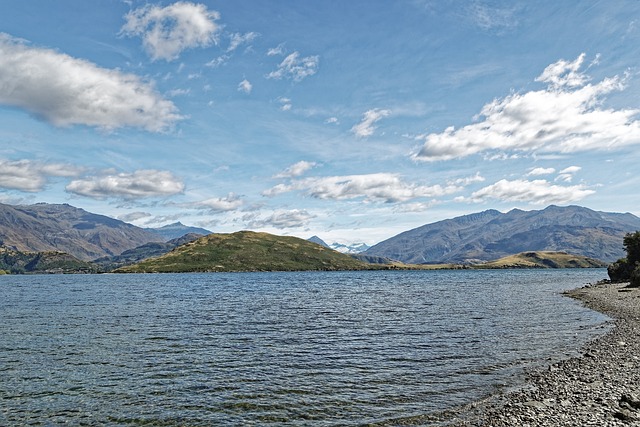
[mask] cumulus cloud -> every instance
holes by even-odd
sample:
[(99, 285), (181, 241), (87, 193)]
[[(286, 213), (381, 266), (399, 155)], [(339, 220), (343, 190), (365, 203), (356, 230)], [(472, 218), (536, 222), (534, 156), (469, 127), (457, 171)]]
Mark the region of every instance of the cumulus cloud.
[(27, 192), (37, 192), (43, 190), (45, 186), (51, 177), (74, 177), (81, 173), (81, 169), (71, 165), (60, 163), (47, 163), (36, 161), (26, 160), (10, 161), (0, 159), (0, 188), (24, 191)]
[(194, 207), (201, 209), (207, 209), (214, 212), (225, 212), (232, 211), (238, 209), (244, 205), (244, 202), (241, 197), (233, 193), (229, 193), (227, 196), (219, 198), (213, 198), (197, 203)]
[(71, 181), (66, 188), (68, 192), (82, 196), (98, 199), (112, 198), (127, 199), (134, 199), (169, 196), (182, 193), (185, 189), (183, 182), (168, 171), (148, 170), (139, 170), (132, 173), (107, 173), (97, 176), (87, 177)]
[(515, 180), (511, 181), (503, 179), (491, 185), (472, 193), (471, 200), (478, 202), (482, 202), (488, 199), (494, 199), (502, 201), (515, 202), (524, 202), (534, 204), (564, 204), (581, 200), (596, 192), (587, 188), (583, 185), (567, 186), (562, 186), (554, 185), (545, 180)]
[(291, 79), (296, 82), (300, 82), (305, 78), (316, 74), (319, 64), (319, 56), (308, 56), (301, 59), (299, 52), (295, 51), (287, 56), (278, 66), (277, 70), (273, 71), (266, 76), (269, 79), (279, 79), (286, 78)]
[(125, 15), (126, 24), (121, 28), (121, 34), (131, 37), (137, 36), (142, 39), (144, 49), (153, 60), (163, 59), (169, 61), (177, 59), (183, 50), (198, 47), (206, 47), (216, 43), (220, 26), (215, 22), (221, 17), (217, 11), (209, 11), (205, 5), (188, 2), (177, 2), (165, 7), (154, 5), (148, 5), (131, 11)]
[(279, 229), (298, 228), (306, 227), (311, 219), (315, 218), (316, 216), (304, 210), (294, 209), (295, 210), (283, 211), (277, 211), (266, 218), (259, 218), (251, 220), (247, 225), (251, 228), (260, 228), (271, 227)]
[(237, 49), (241, 45), (250, 43), (257, 38), (259, 34), (255, 32), (250, 32), (244, 34), (238, 33), (234, 33), (230, 35), (230, 43), (228, 49), (227, 47), (227, 52), (231, 52)]
[(226, 64), (229, 60), (230, 56), (226, 55), (222, 55), (218, 57), (217, 57), (210, 61), (205, 64), (205, 66), (213, 68), (217, 68), (221, 66)]
[(375, 123), (376, 123), (383, 118), (389, 116), (392, 112), (389, 110), (375, 108), (377, 109), (372, 109), (365, 112), (361, 121), (361, 122), (353, 126), (351, 130), (357, 137), (361, 138), (365, 138), (371, 136), (374, 132), (376, 128)]
[(513, 94), (485, 105), (480, 112), (478, 122), (457, 129), (450, 127), (443, 132), (424, 135), (417, 138), (424, 141), (422, 148), (412, 156), (415, 160), (430, 161), (455, 159), (486, 151), (536, 151), (554, 153), (567, 153), (591, 150), (609, 150), (640, 143), (640, 122), (637, 118), (640, 109), (606, 109), (601, 106), (605, 96), (615, 91), (625, 90), (627, 76), (606, 78), (596, 83), (590, 83), (587, 76), (578, 71), (584, 60), (582, 55), (572, 62), (562, 60), (548, 66), (537, 80), (549, 84), (545, 89)]
[(316, 163), (312, 162), (304, 161), (299, 161), (273, 177), (277, 179), (284, 178), (290, 178), (299, 177), (312, 168), (316, 166)]
[(311, 197), (326, 200), (344, 200), (361, 198), (369, 202), (384, 202), (389, 203), (402, 202), (416, 198), (441, 196), (459, 191), (461, 187), (452, 183), (445, 186), (436, 185), (432, 186), (422, 186), (404, 182), (398, 174), (384, 173), (344, 176), (318, 177), (296, 180), (288, 184), (279, 184), (263, 192), (263, 196), (272, 197), (291, 191), (300, 191)]
[(238, 86), (238, 91), (243, 92), (247, 94), (251, 93), (253, 86), (247, 79), (245, 79), (239, 83)]
[(68, 126), (78, 124), (98, 127), (108, 130), (128, 126), (141, 128), (154, 132), (163, 131), (182, 118), (174, 104), (160, 95), (153, 86), (134, 75), (101, 68), (90, 62), (73, 58), (52, 50), (32, 47), (5, 34), (0, 34), (0, 104), (9, 105), (23, 109), (57, 126)]

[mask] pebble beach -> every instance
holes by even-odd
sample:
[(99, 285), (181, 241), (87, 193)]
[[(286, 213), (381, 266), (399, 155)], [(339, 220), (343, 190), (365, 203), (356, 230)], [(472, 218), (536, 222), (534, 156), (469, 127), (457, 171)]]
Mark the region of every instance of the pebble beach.
[(464, 419), (456, 422), (455, 426), (602, 426), (640, 426), (640, 288), (628, 288), (626, 284), (600, 283), (569, 291), (565, 295), (581, 301), (589, 308), (602, 312), (613, 319), (611, 331), (591, 342), (583, 348), (580, 356), (564, 360), (527, 374), (526, 385), (517, 391), (493, 397), (470, 408)]

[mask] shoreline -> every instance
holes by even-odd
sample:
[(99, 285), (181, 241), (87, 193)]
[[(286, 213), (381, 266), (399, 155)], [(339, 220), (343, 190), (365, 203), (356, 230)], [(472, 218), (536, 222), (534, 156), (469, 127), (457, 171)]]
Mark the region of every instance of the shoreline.
[(610, 331), (588, 343), (581, 350), (581, 356), (569, 358), (526, 373), (524, 386), (515, 391), (489, 397), (465, 408), (458, 419), (447, 425), (452, 427), (523, 426), (640, 426), (640, 288), (627, 288), (627, 283), (599, 283), (568, 291), (563, 295), (579, 300), (588, 308), (602, 313), (612, 318)]

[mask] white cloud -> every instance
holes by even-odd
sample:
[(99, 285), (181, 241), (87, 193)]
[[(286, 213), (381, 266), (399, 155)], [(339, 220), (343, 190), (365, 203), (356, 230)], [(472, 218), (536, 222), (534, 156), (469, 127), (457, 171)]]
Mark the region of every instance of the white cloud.
[(148, 5), (131, 11), (125, 16), (126, 24), (121, 28), (121, 33), (130, 37), (137, 36), (141, 37), (145, 49), (153, 60), (163, 59), (167, 61), (171, 61), (179, 57), (180, 53), (187, 49), (198, 47), (206, 47), (217, 42), (217, 37), (220, 27), (215, 21), (221, 17), (217, 11), (209, 11), (205, 5), (188, 2), (177, 2), (165, 7), (154, 5)]
[(245, 79), (239, 83), (238, 86), (238, 91), (243, 92), (247, 94), (251, 93), (253, 86), (247, 79)]
[(27, 160), (9, 161), (0, 159), (0, 188), (24, 191), (27, 192), (37, 192), (43, 190), (50, 177), (71, 177), (76, 176), (81, 173), (81, 169), (71, 165), (59, 163), (47, 163), (36, 161)]
[(0, 104), (21, 108), (57, 126), (68, 126), (78, 124), (98, 127), (108, 130), (126, 126), (137, 127), (156, 132), (165, 130), (181, 118), (174, 104), (157, 93), (153, 86), (134, 75), (101, 68), (90, 62), (73, 58), (52, 50), (31, 47), (5, 34), (0, 34)]
[(555, 173), (555, 169), (553, 168), (546, 168), (539, 167), (531, 169), (527, 175), (529, 176), (533, 176), (546, 175)]
[(277, 179), (282, 178), (291, 178), (300, 176), (312, 168), (316, 166), (316, 163), (312, 162), (304, 161), (299, 161), (273, 177)]
[(217, 57), (205, 64), (205, 66), (213, 68), (217, 68), (221, 66), (226, 64), (230, 58), (230, 56), (226, 55), (222, 55), (218, 57)]
[(272, 79), (277, 79), (288, 78), (297, 82), (301, 81), (305, 78), (316, 74), (319, 64), (319, 56), (311, 56), (300, 58), (299, 52), (295, 51), (289, 55), (281, 62), (276, 70), (268, 74), (265, 78)]
[(279, 97), (278, 100), (279, 101), (281, 105), (280, 109), (283, 111), (288, 111), (292, 109), (292, 102), (290, 98), (283, 97)]
[(450, 127), (443, 132), (420, 136), (424, 143), (420, 151), (413, 155), (413, 159), (424, 161), (450, 160), (490, 150), (517, 151), (536, 151), (556, 153), (567, 153), (591, 150), (609, 150), (640, 143), (640, 123), (637, 119), (640, 109), (603, 109), (602, 104), (604, 96), (614, 91), (625, 90), (627, 76), (607, 78), (595, 84), (587, 83), (587, 78), (576, 70), (583, 62), (582, 55), (575, 62), (560, 61), (548, 67), (538, 80), (550, 84), (546, 89), (513, 94), (502, 99), (497, 99), (483, 107), (479, 116), (482, 120), (458, 129)]
[(293, 209), (295, 210), (283, 211), (276, 211), (268, 217), (263, 219), (254, 219), (247, 224), (251, 228), (259, 228), (272, 227), (277, 229), (298, 228), (306, 227), (311, 219), (315, 218), (315, 215), (311, 214), (305, 210)]
[(154, 170), (139, 170), (132, 173), (106, 173), (99, 176), (93, 176), (71, 181), (66, 188), (68, 192), (79, 195), (97, 199), (113, 198), (132, 199), (168, 196), (184, 192), (184, 185), (182, 181), (169, 172)]
[(289, 184), (279, 184), (263, 192), (263, 196), (272, 197), (291, 191), (301, 191), (311, 197), (326, 200), (344, 200), (361, 198), (369, 202), (404, 202), (415, 198), (440, 196), (460, 191), (461, 187), (454, 184), (449, 184), (443, 187), (439, 185), (429, 186), (422, 186), (403, 182), (398, 174), (378, 173), (374, 174), (307, 178), (294, 181)]
[(364, 138), (371, 136), (374, 132), (376, 128), (375, 123), (376, 123), (383, 118), (389, 116), (392, 112), (389, 110), (376, 108), (366, 111), (363, 115), (362, 121), (359, 123), (353, 126), (351, 130), (357, 137)]
[(475, 192), (471, 196), (471, 201), (480, 202), (490, 199), (496, 199), (501, 201), (516, 202), (525, 202), (533, 204), (564, 204), (581, 200), (595, 192), (582, 185), (570, 186), (562, 186), (554, 185), (545, 180), (535, 180), (531, 181), (523, 180), (515, 180), (511, 181), (503, 179), (493, 184)]
[(549, 83), (551, 87), (558, 89), (564, 87), (579, 87), (584, 85), (588, 81), (588, 77), (583, 73), (579, 71), (584, 61), (586, 55), (583, 52), (575, 61), (571, 62), (564, 60), (560, 60), (546, 67), (542, 74), (535, 79), (536, 81)]
[(152, 217), (152, 214), (145, 212), (132, 212), (130, 213), (124, 214), (117, 217), (118, 219), (122, 221), (131, 223), (144, 218), (148, 218)]
[(575, 173), (579, 172), (582, 168), (578, 166), (570, 166), (560, 171), (558, 177), (555, 179), (559, 181), (571, 182)]
[(284, 47), (284, 43), (279, 44), (276, 48), (270, 48), (267, 52), (267, 56), (273, 56), (284, 55), (285, 51)]
[(230, 34), (230, 43), (228, 49), (227, 47), (227, 52), (231, 52), (237, 49), (241, 45), (250, 43), (257, 38), (259, 34), (255, 32), (244, 33), (246, 34), (236, 33)]
[(452, 181), (452, 184), (464, 186), (467, 186), (474, 183), (480, 182), (484, 182), (485, 178), (481, 176), (479, 172), (477, 172), (474, 176), (462, 178), (459, 178)]
[(325, 124), (339, 124), (339, 121), (337, 117), (331, 117), (325, 120)]
[(216, 198), (212, 198), (198, 203), (192, 206), (201, 209), (208, 209), (214, 212), (223, 212), (232, 211), (238, 209), (244, 205), (244, 202), (241, 197), (233, 193), (229, 193), (226, 197)]

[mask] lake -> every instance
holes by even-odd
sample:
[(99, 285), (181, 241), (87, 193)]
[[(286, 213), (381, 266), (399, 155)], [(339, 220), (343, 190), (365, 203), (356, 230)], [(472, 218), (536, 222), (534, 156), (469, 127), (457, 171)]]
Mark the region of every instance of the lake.
[(0, 425), (45, 425), (246, 426), (278, 425), (299, 426), (433, 425), (460, 406), (522, 383), (524, 369), (576, 354), (586, 341), (608, 330), (607, 317), (582, 307), (577, 301), (561, 296), (559, 292), (607, 278), (606, 269), (576, 269), (572, 270), (491, 270), (177, 274), (0, 276)]

